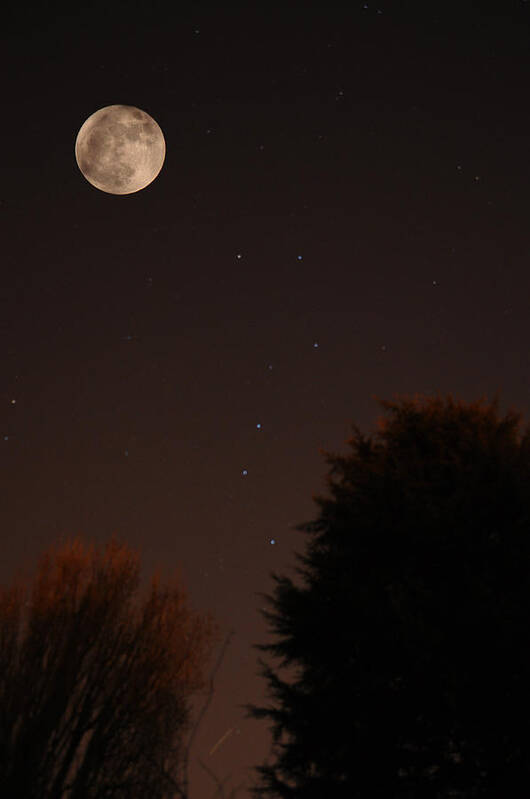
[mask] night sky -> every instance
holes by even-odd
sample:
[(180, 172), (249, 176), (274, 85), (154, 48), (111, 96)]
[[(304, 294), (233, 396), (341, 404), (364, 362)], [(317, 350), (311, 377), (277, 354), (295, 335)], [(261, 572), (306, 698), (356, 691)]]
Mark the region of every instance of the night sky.
[[(51, 13), (48, 4), (21, 4), (3, 20), (0, 217), (1, 337), (0, 453), (2, 476), (0, 581), (7, 583), (19, 567), (34, 567), (43, 550), (73, 534), (102, 546), (113, 534), (141, 553), (145, 579), (160, 565), (166, 577), (180, 570), (194, 610), (213, 612), (223, 636), (235, 631), (216, 682), (216, 693), (191, 752), (190, 799), (209, 799), (216, 785), (197, 763), (198, 756), (230, 787), (251, 779), (270, 751), (269, 723), (246, 718), (242, 704), (267, 701), (253, 644), (273, 641), (258, 610), (274, 587), (270, 571), (294, 577), (294, 551), (304, 552), (305, 536), (292, 527), (315, 516), (312, 494), (325, 492), (326, 464), (321, 450), (345, 452), (353, 421), (369, 433), (383, 412), (375, 397), (442, 392), (469, 401), (500, 392), (500, 411), (514, 406), (528, 418), (530, 402), (529, 339), (530, 3), (405, 3), (383, 1), (321, 5), (320, 13), (298, 5), (239, 10), (200, 3), (100, 3)], [(139, 193), (118, 196), (98, 191), (83, 178), (73, 154), (77, 132), (89, 115), (108, 104), (134, 105), (152, 115), (165, 134), (166, 160), (157, 180)]]

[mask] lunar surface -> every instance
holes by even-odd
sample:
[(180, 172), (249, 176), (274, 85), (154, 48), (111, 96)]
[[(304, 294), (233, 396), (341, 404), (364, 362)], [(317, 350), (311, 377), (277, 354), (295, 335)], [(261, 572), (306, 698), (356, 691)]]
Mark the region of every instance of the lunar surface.
[(78, 133), (75, 144), (75, 157), (80, 170), (86, 179), (95, 187), (105, 192), (113, 194), (130, 194), (143, 189), (155, 179), (161, 170), (165, 156), (165, 139), (159, 126), (149, 114), (133, 106), (119, 105), (112, 105), (100, 109), (87, 118)]

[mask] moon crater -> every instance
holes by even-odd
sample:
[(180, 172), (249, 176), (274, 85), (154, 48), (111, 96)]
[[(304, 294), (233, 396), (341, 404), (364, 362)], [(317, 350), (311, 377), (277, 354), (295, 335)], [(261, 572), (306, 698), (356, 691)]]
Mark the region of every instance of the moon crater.
[(152, 117), (145, 112), (132, 106), (112, 105), (98, 110), (87, 119), (79, 131), (75, 145), (75, 157), (80, 170), (86, 179), (97, 188), (108, 193), (117, 194), (129, 194), (143, 189), (155, 179), (161, 170), (165, 156), (165, 142), (161, 129)]

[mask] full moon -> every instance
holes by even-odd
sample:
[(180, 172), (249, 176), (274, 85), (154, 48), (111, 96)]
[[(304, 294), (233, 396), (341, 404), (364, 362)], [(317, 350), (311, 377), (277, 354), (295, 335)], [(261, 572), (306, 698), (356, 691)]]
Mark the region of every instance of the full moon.
[(87, 118), (78, 133), (75, 144), (75, 155), (78, 166), (87, 181), (97, 188), (107, 193), (123, 195), (136, 192), (146, 187), (156, 178), (162, 167), (165, 156), (165, 139), (159, 126), (149, 114), (133, 106), (119, 105), (110, 105), (100, 109)]

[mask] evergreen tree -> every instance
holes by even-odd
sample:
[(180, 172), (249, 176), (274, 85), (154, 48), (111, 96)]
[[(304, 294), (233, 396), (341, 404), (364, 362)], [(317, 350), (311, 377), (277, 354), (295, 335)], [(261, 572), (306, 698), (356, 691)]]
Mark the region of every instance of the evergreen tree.
[(246, 706), (250, 717), (272, 719), (274, 762), (255, 768), (261, 778), (254, 795), (297, 799), (489, 797), (528, 797), (530, 788), (530, 428), (520, 434), (521, 414), (511, 411), (500, 419), (497, 398), (491, 405), (418, 396), (379, 403), (388, 412), (373, 435), (365, 437), (354, 424), (348, 456), (324, 453), (331, 468), (327, 479), (330, 495), (314, 497), (319, 510), (317, 518), (296, 527), (308, 536), (306, 554), (296, 556), (305, 566), (297, 569), (305, 584), (297, 588), (289, 578), (271, 574), (276, 584), (273, 597), (264, 596), (275, 612), (262, 611), (278, 640), (272, 644), (254, 646), (280, 659), (279, 666), (298, 667), (295, 681), (283, 681), (269, 665), (259, 661), (274, 703), (266, 707)]

